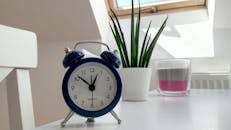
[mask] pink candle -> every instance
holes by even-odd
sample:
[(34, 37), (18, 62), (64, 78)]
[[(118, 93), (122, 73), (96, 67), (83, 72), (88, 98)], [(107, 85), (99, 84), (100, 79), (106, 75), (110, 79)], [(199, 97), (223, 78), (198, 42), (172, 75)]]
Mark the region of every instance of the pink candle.
[(189, 81), (189, 69), (187, 68), (168, 68), (166, 69), (159, 69), (157, 70), (158, 76), (159, 90), (161, 94), (166, 95), (173, 95), (171, 96), (178, 95), (184, 95), (188, 89), (189, 85), (188, 83)]
[(166, 91), (186, 91), (187, 89), (188, 81), (186, 80), (159, 80), (159, 86), (161, 90)]
[(158, 87), (158, 91), (161, 95), (168, 96), (184, 96), (189, 94), (190, 86), (191, 75), (190, 60), (186, 59), (165, 59), (161, 60), (157, 60), (155, 64), (156, 75), (158, 80), (157, 79)]

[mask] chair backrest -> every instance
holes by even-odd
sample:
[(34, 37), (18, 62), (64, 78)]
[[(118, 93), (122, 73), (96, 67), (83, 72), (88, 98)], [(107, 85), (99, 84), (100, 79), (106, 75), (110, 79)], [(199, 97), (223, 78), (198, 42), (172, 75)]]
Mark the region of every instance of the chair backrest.
[(27, 31), (6, 26), (2, 25), (0, 25), (0, 67), (20, 68), (35, 68), (37, 65), (37, 41), (36, 34), (32, 32)]

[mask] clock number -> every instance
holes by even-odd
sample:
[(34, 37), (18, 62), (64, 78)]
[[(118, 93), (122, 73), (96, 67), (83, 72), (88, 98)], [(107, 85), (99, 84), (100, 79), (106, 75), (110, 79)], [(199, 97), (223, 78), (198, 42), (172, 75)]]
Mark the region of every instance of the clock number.
[(110, 95), (108, 94), (106, 98), (109, 99), (110, 99)]
[(75, 88), (75, 86), (71, 86), (72, 92)]
[(81, 74), (83, 75), (86, 74), (86, 70), (81, 70)]
[(77, 99), (77, 95), (74, 95), (74, 99), (76, 100)]
[(85, 103), (83, 99), (81, 102), (81, 105), (85, 105), (83, 104)]
[(94, 72), (96, 70), (94, 68), (90, 68), (90, 72)]
[(106, 81), (110, 81), (110, 78), (108, 77), (107, 76)]
[(92, 109), (94, 106), (92, 103), (91, 105), (90, 105)]
[(100, 75), (104, 74), (103, 73), (102, 69), (100, 72)]
[(100, 102), (100, 106), (103, 106), (104, 104), (103, 100)]
[(79, 81), (79, 78), (77, 77), (73, 78), (76, 80), (74, 81)]
[(110, 84), (109, 88), (110, 92), (112, 90), (112, 86)]

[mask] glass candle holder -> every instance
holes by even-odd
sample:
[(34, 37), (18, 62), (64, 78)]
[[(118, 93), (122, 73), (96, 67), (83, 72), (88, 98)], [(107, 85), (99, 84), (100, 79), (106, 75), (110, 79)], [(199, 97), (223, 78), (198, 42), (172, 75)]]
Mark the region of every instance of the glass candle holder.
[(191, 79), (191, 73), (190, 60), (186, 59), (168, 59), (164, 60), (159, 60), (155, 62), (155, 67), (157, 79), (158, 89), (157, 87), (158, 90), (161, 95), (170, 96), (184, 96), (189, 94)]

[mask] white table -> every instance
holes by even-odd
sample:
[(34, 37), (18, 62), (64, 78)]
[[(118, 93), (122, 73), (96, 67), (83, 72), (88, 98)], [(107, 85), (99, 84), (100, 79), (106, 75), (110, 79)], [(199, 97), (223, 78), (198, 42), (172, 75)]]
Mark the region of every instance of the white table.
[(39, 127), (33, 130), (72, 130), (76, 129), (81, 130), (231, 130), (231, 90), (192, 90), (190, 96), (184, 97), (166, 97), (160, 96), (154, 92), (150, 93), (150, 99), (146, 102), (125, 102), (121, 101), (115, 110), (118, 114), (122, 120), (122, 124), (118, 125), (115, 119), (109, 114), (99, 118), (96, 118), (95, 124), (85, 124), (86, 119), (81, 117), (77, 116), (72, 117), (65, 128), (60, 128), (60, 122), (63, 120), (56, 121), (46, 125)]
[(7, 90), (8, 103), (9, 115), (9, 122), (11, 130), (29, 130), (34, 128), (34, 117), (32, 100), (31, 91), (29, 71), (31, 68), (35, 68), (37, 65), (37, 41), (35, 33), (27, 31), (6, 26), (0, 24), (0, 83), (6, 78)]

